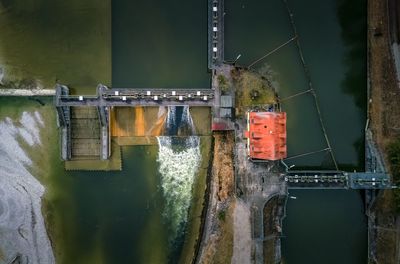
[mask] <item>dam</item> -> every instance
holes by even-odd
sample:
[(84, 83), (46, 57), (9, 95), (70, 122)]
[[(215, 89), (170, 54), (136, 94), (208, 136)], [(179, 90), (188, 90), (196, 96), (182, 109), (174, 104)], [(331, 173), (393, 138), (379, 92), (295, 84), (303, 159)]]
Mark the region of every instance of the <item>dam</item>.
[[(162, 107), (175, 106), (204, 107), (209, 108), (211, 112), (211, 131), (235, 130), (234, 125), (233, 113), (235, 108), (234, 99), (234, 94), (223, 94), (216, 80), (226, 64), (224, 57), (224, 0), (208, 0), (208, 69), (212, 74), (211, 88), (109, 88), (105, 85), (99, 84), (96, 90), (96, 95), (71, 95), (67, 86), (56, 84), (54, 98), (60, 130), (61, 158), (66, 161), (83, 158), (106, 160), (110, 158), (112, 152), (110, 120), (110, 111), (115, 107)], [(293, 171), (287, 169), (285, 178), (288, 188), (318, 188), (386, 189), (391, 187), (389, 174), (385, 174), (381, 164), (380, 168), (371, 170), (367, 173), (358, 173), (338, 171)], [(371, 150), (371, 140), (366, 140), (366, 150)], [(367, 155), (371, 157), (378, 157), (377, 152)]]

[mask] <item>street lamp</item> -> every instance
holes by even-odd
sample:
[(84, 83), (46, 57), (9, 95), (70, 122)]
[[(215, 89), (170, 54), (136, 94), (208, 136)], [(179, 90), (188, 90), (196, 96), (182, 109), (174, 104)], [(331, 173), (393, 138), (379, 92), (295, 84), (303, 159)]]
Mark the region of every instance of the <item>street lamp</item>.
[(234, 61), (233, 64), (234, 65), (241, 56), (241, 54), (239, 54)]

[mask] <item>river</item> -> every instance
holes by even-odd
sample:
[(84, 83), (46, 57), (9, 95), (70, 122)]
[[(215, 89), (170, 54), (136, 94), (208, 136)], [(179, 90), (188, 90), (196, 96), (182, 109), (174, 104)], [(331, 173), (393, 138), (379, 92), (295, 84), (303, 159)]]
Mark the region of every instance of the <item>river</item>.
[[(0, 27), (3, 35), (0, 51), (0, 64), (5, 70), (5, 82), (10, 86), (37, 85), (50, 88), (56, 81), (70, 85), (74, 93), (93, 94), (98, 83), (120, 87), (210, 87), (210, 76), (207, 70), (207, 4), (203, 0), (192, 3), (180, 1), (167, 2), (159, 0), (136, 3), (131, 1), (68, 1), (33, 0), (28, 3), (22, 1), (0, 1)], [(197, 216), (202, 203), (208, 157), (207, 148), (209, 140), (202, 138), (200, 149), (187, 147), (187, 153), (182, 157), (165, 146), (161, 149), (157, 146), (122, 146), (123, 170), (119, 172), (101, 172), (65, 171), (59, 157), (59, 149), (56, 140), (51, 140), (52, 144), (46, 145), (52, 164), (39, 164), (47, 167), (46, 175), (38, 176), (47, 187), (44, 210), (58, 263), (177, 263), (184, 245), (184, 229), (178, 227), (181, 221), (198, 222), (198, 218), (191, 215), (188, 221), (184, 212), (191, 203), (197, 211), (193, 211)], [(191, 179), (176, 196), (174, 182), (179, 182), (178, 176)], [(58, 138), (53, 113), (48, 129), (52, 138)], [(196, 169), (195, 163), (200, 161), (200, 150), (203, 157), (202, 172), (195, 178)], [(166, 158), (176, 154), (177, 168), (170, 164), (165, 165)], [(194, 181), (196, 186), (192, 196), (190, 186)], [(195, 237), (196, 233), (189, 229), (186, 233)], [(3, 111), (14, 112), (10, 105)], [(18, 106), (23, 108), (29, 101)]]
[[(93, 93), (98, 82), (119, 87), (210, 87), (210, 78), (207, 69), (207, 5), (205, 1), (151, 0), (138, 3), (133, 1), (53, 1), (49, 0), (15, 1), (2, 0), (0, 8), (0, 24), (3, 38), (0, 48), (0, 63), (5, 69), (11, 85), (29, 85), (35, 77), (40, 79), (40, 86), (52, 86), (56, 80), (71, 86), (74, 92)], [(56, 246), (56, 256), (61, 263), (164, 263), (177, 258), (179, 248), (173, 250), (167, 245), (170, 235), (162, 214), (165, 198), (160, 187), (161, 177), (157, 169), (158, 146), (122, 147), (124, 171), (118, 172), (65, 172), (59, 159), (58, 145), (48, 147), (52, 160), (49, 176), (44, 180), (50, 191), (46, 196), (47, 216)], [(321, 107), (323, 118), (339, 167), (343, 169), (362, 169), (363, 129), (365, 118), (365, 45), (366, 21), (365, 0), (353, 1), (349, 4), (342, 0), (308, 1), (289, 1), (297, 26), (304, 54)], [(284, 225), (283, 254), (286, 263), (366, 263), (366, 225), (360, 193), (353, 191), (292, 191), (298, 199), (289, 201)], [(233, 59), (240, 54), (239, 64), (246, 65), (292, 37), (292, 30), (285, 7), (280, 0), (261, 1), (233, 0), (226, 2), (226, 60)], [(326, 148), (312, 96), (307, 94), (284, 102), (282, 107), (288, 114), (288, 142), (289, 156)], [(282, 98), (309, 89), (295, 44), (290, 44), (255, 67), (269, 73)], [(289, 161), (298, 167), (332, 167), (330, 156), (326, 153)]]
[[(363, 170), (364, 163), (363, 130), (366, 118), (366, 1), (347, 1), (337, 0), (319, 1), (315, 0), (299, 1), (288, 0), (288, 4), (293, 14), (305, 61), (309, 69), (311, 79), (320, 104), (324, 124), (336, 159), (340, 169), (351, 170)], [(287, 216), (284, 221), (282, 250), (284, 263), (367, 263), (367, 229), (361, 193), (356, 191), (334, 190), (291, 190), (290, 195), (297, 196), (296, 200), (289, 199), (287, 210)], [(242, 55), (237, 63), (245, 66), (287, 41), (294, 36), (285, 4), (280, 0), (262, 1), (236, 0), (226, 2), (226, 55), (227, 59)], [(318, 114), (311, 94), (308, 93), (282, 102), (282, 109), (288, 113), (288, 157), (327, 148), (318, 118)], [(281, 99), (309, 89), (308, 83), (299, 56), (295, 42), (292, 42), (253, 67), (257, 70), (266, 73), (275, 84)], [(328, 151), (287, 161), (288, 165), (295, 165), (295, 168), (307, 167), (314, 168), (335, 168)]]

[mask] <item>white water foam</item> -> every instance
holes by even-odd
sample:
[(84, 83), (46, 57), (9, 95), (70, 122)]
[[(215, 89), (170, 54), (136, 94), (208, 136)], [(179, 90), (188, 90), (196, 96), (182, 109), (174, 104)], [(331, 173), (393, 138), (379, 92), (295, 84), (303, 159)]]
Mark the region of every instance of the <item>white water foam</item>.
[(199, 142), (200, 141), (199, 137), (188, 137), (185, 141), (185, 149), (180, 151), (174, 150), (171, 137), (157, 137), (159, 145), (158, 161), (159, 163), (159, 171), (161, 175), (161, 186), (166, 202), (163, 214), (165, 218), (169, 222), (174, 239), (179, 235), (187, 220), (187, 216), (192, 196), (192, 191), (194, 180), (200, 164), (201, 158)]
[[(200, 138), (195, 136), (180, 138), (179, 142), (179, 146), (175, 145), (171, 137), (163, 136), (158, 137), (159, 151), (158, 155), (159, 171), (161, 175), (161, 186), (166, 203), (163, 214), (165, 219), (169, 222), (172, 233), (172, 242), (182, 232), (186, 222), (188, 211), (192, 197), (193, 184), (201, 161), (200, 146)], [(194, 133), (193, 121), (188, 107), (184, 107), (180, 125), (187, 125)], [(169, 129), (176, 125), (176, 107), (168, 107), (168, 112), (167, 117), (166, 128)]]

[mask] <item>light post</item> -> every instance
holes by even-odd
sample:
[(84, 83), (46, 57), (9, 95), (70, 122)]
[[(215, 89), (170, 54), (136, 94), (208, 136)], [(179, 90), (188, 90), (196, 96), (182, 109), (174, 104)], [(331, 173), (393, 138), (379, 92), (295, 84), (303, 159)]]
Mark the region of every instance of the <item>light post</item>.
[(234, 66), (237, 61), (241, 56), (241, 54), (239, 54), (236, 58), (233, 63)]

